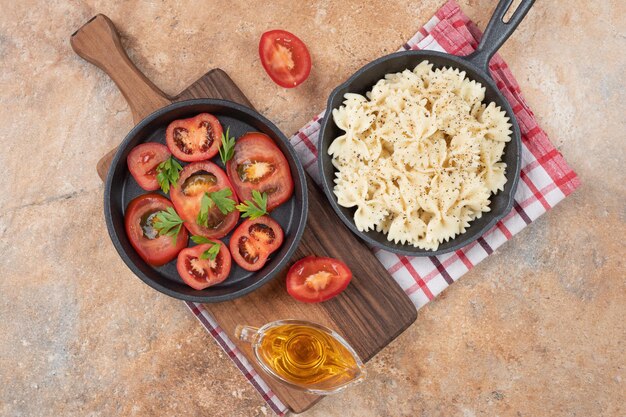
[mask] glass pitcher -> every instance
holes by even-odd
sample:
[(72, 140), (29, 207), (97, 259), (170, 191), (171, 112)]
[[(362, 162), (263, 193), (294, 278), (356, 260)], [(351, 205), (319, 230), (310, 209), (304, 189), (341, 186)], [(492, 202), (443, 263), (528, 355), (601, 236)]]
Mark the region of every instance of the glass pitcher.
[(269, 323), (260, 328), (238, 325), (234, 335), (241, 340), (251, 344), (256, 360), (269, 375), (291, 387), (312, 393), (322, 395), (335, 393), (360, 382), (365, 378), (365, 367), (352, 347), (336, 332), (318, 324), (300, 320), (281, 320)]

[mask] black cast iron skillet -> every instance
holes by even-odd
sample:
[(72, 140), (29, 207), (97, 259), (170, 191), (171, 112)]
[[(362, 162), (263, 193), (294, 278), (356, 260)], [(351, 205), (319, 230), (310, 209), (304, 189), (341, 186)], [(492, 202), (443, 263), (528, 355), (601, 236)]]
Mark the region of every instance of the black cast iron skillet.
[[(146, 283), (155, 289), (170, 296), (189, 301), (208, 303), (234, 299), (250, 292), (267, 282), (286, 265), (297, 246), (305, 228), (308, 205), (306, 182), (303, 168), (287, 139), (274, 124), (254, 110), (226, 100), (212, 99), (196, 99), (174, 103), (158, 110), (144, 119), (130, 131), (116, 152), (106, 179), (104, 198), (105, 217), (109, 234), (118, 253), (131, 270)], [(184, 283), (177, 272), (175, 260), (161, 267), (154, 267), (142, 260), (132, 247), (125, 232), (124, 213), (129, 202), (139, 195), (148, 193), (140, 188), (129, 173), (126, 161), (128, 153), (137, 145), (144, 142), (165, 142), (165, 128), (174, 120), (191, 117), (204, 112), (210, 113), (218, 118), (224, 128), (230, 127), (230, 134), (239, 137), (247, 132), (259, 131), (266, 134), (274, 140), (288, 161), (294, 183), (294, 193), (290, 200), (272, 211), (271, 217), (282, 226), (285, 236), (283, 244), (270, 258), (261, 270), (254, 272), (245, 271), (233, 261), (230, 275), (223, 283), (201, 290), (195, 290)], [(224, 168), (218, 156), (211, 160)], [(226, 243), (230, 241), (227, 237), (220, 240)]]
[[(325, 193), (333, 208), (345, 224), (359, 237), (371, 245), (383, 248), (394, 253), (412, 256), (432, 256), (454, 251), (476, 240), (492, 227), (510, 211), (514, 202), (514, 194), (519, 180), (521, 159), (521, 137), (519, 127), (509, 103), (498, 89), (489, 73), (488, 64), (491, 58), (517, 27), (532, 6), (535, 0), (523, 0), (507, 23), (503, 19), (513, 0), (501, 0), (497, 6), (480, 42), (475, 52), (468, 56), (462, 57), (434, 51), (420, 51), (414, 50), (395, 53), (380, 58), (366, 65), (333, 91), (328, 100), (326, 113), (322, 122), (319, 140), (319, 168)], [(506, 173), (507, 181), (503, 191), (491, 196), (490, 212), (484, 213), (481, 218), (473, 221), (465, 233), (439, 245), (438, 251), (430, 251), (388, 241), (385, 234), (374, 231), (362, 232), (357, 229), (353, 218), (354, 208), (347, 208), (339, 206), (333, 191), (336, 170), (327, 151), (332, 141), (343, 133), (335, 124), (332, 118), (332, 110), (341, 107), (345, 93), (357, 93), (363, 95), (372, 88), (375, 83), (389, 73), (401, 72), (406, 69), (412, 69), (424, 60), (428, 60), (435, 68), (452, 67), (465, 71), (469, 78), (481, 83), (486, 89), (485, 102), (494, 102), (506, 111), (512, 125), (512, 139), (506, 145), (502, 159), (507, 165)]]

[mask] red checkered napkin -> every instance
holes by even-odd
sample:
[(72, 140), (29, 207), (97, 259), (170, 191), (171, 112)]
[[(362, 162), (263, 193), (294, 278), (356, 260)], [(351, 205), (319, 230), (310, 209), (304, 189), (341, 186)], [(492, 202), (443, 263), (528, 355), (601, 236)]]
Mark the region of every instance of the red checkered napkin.
[[(580, 184), (579, 179), (539, 126), (522, 95), (518, 84), (504, 61), (497, 55), (491, 60), (490, 69), (498, 87), (510, 103), (519, 124), (522, 135), (522, 169), (513, 209), (505, 218), (475, 242), (455, 252), (439, 256), (425, 257), (404, 257), (382, 250), (374, 250), (377, 257), (419, 309), (426, 304), (475, 265), (488, 256), (497, 248), (576, 189)], [(401, 50), (416, 49), (434, 50), (459, 55), (466, 55), (473, 52), (482, 33), (468, 18), (454, 1), (449, 0), (418, 33), (402, 46)], [(228, 354), (250, 382), (257, 388), (272, 410), (279, 415), (284, 415), (288, 409), (274, 394), (201, 305), (188, 303), (191, 310)], [(317, 144), (322, 112), (290, 138), (306, 170), (319, 182), (317, 167)]]

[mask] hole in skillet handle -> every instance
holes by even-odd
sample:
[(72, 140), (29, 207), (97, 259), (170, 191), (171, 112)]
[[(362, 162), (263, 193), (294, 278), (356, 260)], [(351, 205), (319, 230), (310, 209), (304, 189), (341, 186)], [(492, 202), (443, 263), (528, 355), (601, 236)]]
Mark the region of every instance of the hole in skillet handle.
[[(296, 249), (305, 227), (308, 207), (307, 185), (303, 168), (293, 148), (286, 138), (274, 124), (254, 110), (226, 100), (210, 99), (195, 99), (172, 104), (154, 112), (132, 129), (121, 144), (113, 159), (105, 184), (104, 203), (105, 217), (110, 237), (121, 258), (140, 279), (153, 288), (172, 297), (188, 301), (207, 303), (226, 301), (240, 297), (265, 284), (284, 268)], [(165, 130), (168, 124), (174, 120), (191, 117), (204, 112), (214, 114), (225, 127), (230, 126), (231, 133), (237, 137), (252, 131), (263, 132), (273, 139), (287, 159), (294, 183), (294, 193), (290, 200), (277, 208), (269, 215), (281, 225), (285, 233), (283, 245), (272, 255), (266, 265), (261, 270), (254, 272), (245, 271), (234, 263), (229, 276), (223, 283), (201, 290), (195, 290), (183, 283), (176, 269), (176, 259), (161, 267), (153, 267), (142, 260), (132, 247), (126, 235), (124, 223), (124, 211), (131, 199), (148, 192), (140, 189), (128, 171), (126, 160), (127, 155), (137, 144), (145, 142), (165, 142)], [(217, 155), (210, 160), (224, 168)], [(226, 237), (221, 239), (226, 245), (230, 239)], [(189, 246), (195, 245), (190, 241)]]
[[(509, 103), (499, 91), (490, 76), (461, 57), (433, 51), (421, 51), (413, 50), (392, 54), (378, 59), (366, 65), (333, 91), (328, 100), (326, 113), (322, 121), (319, 139), (318, 165), (323, 189), (331, 205), (340, 218), (349, 229), (368, 244), (402, 255), (413, 256), (434, 256), (457, 250), (473, 242), (490, 229), (512, 209), (514, 201), (513, 197), (519, 180), (521, 161), (521, 137), (518, 125)], [(454, 67), (466, 72), (469, 78), (481, 83), (486, 89), (485, 102), (494, 102), (506, 112), (512, 125), (511, 141), (506, 144), (502, 159), (507, 165), (506, 175), (507, 179), (504, 189), (491, 197), (490, 212), (483, 213), (482, 217), (471, 222), (466, 232), (441, 244), (436, 251), (429, 251), (417, 248), (411, 245), (403, 245), (388, 241), (385, 234), (374, 231), (362, 232), (357, 229), (353, 217), (355, 209), (339, 206), (337, 199), (333, 192), (336, 168), (332, 165), (332, 159), (328, 153), (328, 148), (333, 140), (343, 133), (335, 124), (332, 118), (332, 110), (341, 106), (344, 94), (350, 92), (364, 95), (379, 80), (389, 73), (400, 72), (407, 68), (412, 69), (424, 60), (428, 60), (435, 68)]]
[[(513, 11), (509, 11), (514, 0), (500, 0), (493, 13), (483, 34), (479, 44), (474, 52), (466, 57), (467, 60), (485, 72), (489, 72), (488, 68), (490, 59), (511, 35), (522, 21), (536, 0), (521, 0), (519, 6)], [(511, 15), (510, 19), (504, 20), (507, 14)]]

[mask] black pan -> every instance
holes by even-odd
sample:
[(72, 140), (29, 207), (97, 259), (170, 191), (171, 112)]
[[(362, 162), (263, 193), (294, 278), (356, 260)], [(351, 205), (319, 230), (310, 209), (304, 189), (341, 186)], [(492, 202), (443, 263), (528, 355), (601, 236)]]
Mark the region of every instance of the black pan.
[[(144, 119), (129, 132), (117, 151), (106, 179), (104, 198), (104, 209), (108, 231), (115, 247), (122, 259), (137, 276), (153, 288), (172, 297), (189, 301), (208, 303), (234, 299), (252, 291), (267, 282), (284, 267), (297, 247), (305, 227), (308, 206), (306, 182), (303, 168), (287, 139), (274, 124), (254, 110), (226, 100), (210, 99), (196, 99), (175, 103), (158, 110)], [(137, 145), (144, 142), (165, 142), (165, 130), (169, 123), (177, 119), (188, 118), (207, 111), (216, 116), (224, 127), (230, 127), (230, 133), (236, 137), (252, 131), (262, 132), (274, 139), (288, 161), (294, 183), (294, 193), (290, 200), (277, 208), (270, 215), (281, 225), (285, 234), (284, 242), (261, 270), (254, 272), (245, 271), (234, 263), (228, 278), (220, 284), (201, 290), (196, 290), (184, 284), (176, 269), (176, 260), (160, 267), (153, 267), (142, 260), (132, 247), (125, 232), (124, 217), (125, 208), (132, 199), (147, 192), (140, 188), (129, 173), (126, 161), (128, 153)], [(217, 156), (211, 160), (224, 168)], [(226, 244), (230, 239), (224, 238)]]
[[(521, 160), (521, 137), (519, 127), (509, 103), (498, 89), (489, 73), (488, 64), (493, 55), (513, 32), (532, 6), (535, 0), (523, 0), (508, 22), (504, 23), (503, 18), (513, 0), (501, 0), (495, 10), (493, 15), (475, 52), (468, 56), (463, 57), (432, 51), (418, 51), (414, 50), (395, 53), (380, 58), (366, 65), (333, 91), (328, 100), (326, 113), (322, 122), (319, 140), (319, 169), (325, 194), (339, 217), (356, 235), (371, 245), (383, 248), (394, 253), (412, 256), (432, 256), (454, 251), (474, 241), (492, 227), (510, 211), (514, 202), (514, 194), (519, 180)], [(437, 251), (430, 251), (388, 241), (386, 235), (377, 231), (362, 232), (357, 229), (353, 217), (354, 209), (339, 206), (333, 191), (336, 170), (327, 151), (332, 141), (343, 133), (332, 120), (332, 110), (341, 107), (345, 93), (357, 93), (363, 95), (372, 88), (375, 83), (389, 73), (394, 73), (413, 68), (426, 59), (436, 68), (453, 67), (465, 71), (469, 78), (481, 83), (486, 88), (485, 101), (494, 102), (506, 111), (512, 125), (512, 140), (507, 143), (502, 159), (507, 165), (506, 175), (508, 179), (504, 189), (491, 197), (490, 212), (484, 213), (481, 218), (473, 221), (466, 232), (440, 245)]]

